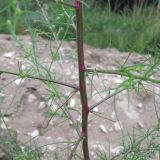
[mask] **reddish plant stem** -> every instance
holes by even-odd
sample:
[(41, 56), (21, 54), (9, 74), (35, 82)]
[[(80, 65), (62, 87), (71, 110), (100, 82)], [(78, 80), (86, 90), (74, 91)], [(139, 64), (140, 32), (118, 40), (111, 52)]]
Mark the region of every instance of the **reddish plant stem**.
[(82, 8), (82, 4), (80, 0), (76, 0), (76, 7), (75, 5), (76, 10), (77, 26), (77, 44), (78, 56), (78, 60), (79, 78), (79, 89), (81, 97), (82, 111), (82, 136), (84, 137), (83, 140), (83, 148), (84, 160), (88, 160), (90, 159), (89, 157), (88, 140), (88, 115), (89, 111), (88, 104), (86, 88), (85, 77), (85, 68), (84, 59), (83, 42), (83, 21)]

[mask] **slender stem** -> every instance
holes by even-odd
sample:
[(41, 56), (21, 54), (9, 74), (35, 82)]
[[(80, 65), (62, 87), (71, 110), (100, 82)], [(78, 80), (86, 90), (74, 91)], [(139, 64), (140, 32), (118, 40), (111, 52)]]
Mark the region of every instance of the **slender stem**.
[(147, 81), (158, 84), (160, 83), (160, 80), (147, 77), (146, 77), (142, 75), (143, 76), (133, 74), (130, 72), (129, 74), (127, 73), (116, 70), (104, 70), (90, 69), (86, 69), (86, 72), (91, 73), (95, 72), (96, 73), (110, 74), (114, 74), (119, 75), (126, 77), (132, 77), (133, 79), (137, 79), (145, 81)]
[(112, 94), (111, 94), (108, 96), (104, 98), (95, 104), (90, 107), (90, 111), (94, 109), (96, 107), (104, 102), (112, 97), (125, 90), (126, 89), (122, 89), (118, 91)]
[(69, 156), (68, 160), (71, 160), (76, 150), (79, 145), (80, 141), (81, 142), (83, 138), (82, 136), (80, 137), (79, 138), (75, 144), (74, 147), (71, 152)]
[(121, 72), (117, 70), (107, 70), (93, 69), (86, 69), (86, 72), (91, 73), (97, 73), (110, 74), (115, 74), (123, 76), (127, 76), (127, 74), (123, 72)]
[(88, 160), (90, 159), (89, 157), (88, 140), (88, 114), (89, 112), (87, 96), (86, 88), (85, 77), (85, 70), (84, 59), (83, 42), (83, 23), (82, 8), (82, 4), (80, 0), (76, 0), (76, 7), (77, 27), (77, 41), (78, 59), (79, 77), (79, 88), (81, 97), (82, 111), (82, 135), (84, 136), (83, 143), (83, 148), (84, 160)]
[[(36, 79), (37, 80), (50, 82), (62, 85), (68, 87), (72, 88), (76, 90), (80, 89), (75, 85), (69, 84), (68, 83), (59, 81), (48, 79), (38, 77), (27, 75), (26, 75), (22, 78), (27, 78)], [(9, 74), (19, 76), (21, 77), (21, 73), (17, 73), (13, 72), (0, 70), (0, 74), (4, 74), (2, 73)]]
[[(63, 106), (68, 103), (69, 100), (75, 95), (77, 91), (76, 91), (72, 93), (64, 103), (55, 110), (55, 111), (47, 121), (45, 124), (45, 122), (38, 128), (47, 128), (48, 127), (50, 122), (52, 119), (60, 109), (62, 109)], [(67, 113), (68, 115), (70, 120), (71, 120), (73, 124), (75, 129), (76, 129), (77, 133), (79, 136), (80, 137), (81, 136), (79, 130), (76, 125), (72, 117), (69, 113), (68, 111)]]
[(107, 120), (112, 122), (116, 122), (116, 121), (102, 115), (101, 114), (101, 113), (90, 110), (90, 112), (94, 114), (96, 116)]

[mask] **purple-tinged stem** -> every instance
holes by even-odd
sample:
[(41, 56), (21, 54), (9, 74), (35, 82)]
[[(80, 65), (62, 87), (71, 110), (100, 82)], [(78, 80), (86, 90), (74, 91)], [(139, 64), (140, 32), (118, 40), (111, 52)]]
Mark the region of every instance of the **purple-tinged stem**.
[[(71, 88), (74, 88), (72, 89), (78, 90), (79, 89), (76, 85), (67, 83), (65, 82), (58, 81), (49, 79), (47, 79), (39, 77), (32, 76), (28, 75), (24, 75), (23, 79), (24, 78), (28, 78), (37, 80), (49, 82), (61, 85)], [(17, 76), (21, 77), (21, 73), (17, 73), (8, 71), (0, 70), (0, 75), (3, 74), (8, 74)]]
[(75, 2), (76, 2), (75, 8), (76, 8), (77, 27), (77, 44), (78, 56), (78, 60), (79, 78), (79, 89), (81, 97), (82, 111), (82, 136), (84, 137), (83, 140), (83, 148), (84, 160), (88, 160), (90, 159), (89, 157), (88, 140), (88, 118), (89, 110), (87, 96), (86, 88), (85, 77), (85, 68), (84, 59), (83, 42), (83, 21), (82, 8), (82, 4), (80, 0), (76, 0)]

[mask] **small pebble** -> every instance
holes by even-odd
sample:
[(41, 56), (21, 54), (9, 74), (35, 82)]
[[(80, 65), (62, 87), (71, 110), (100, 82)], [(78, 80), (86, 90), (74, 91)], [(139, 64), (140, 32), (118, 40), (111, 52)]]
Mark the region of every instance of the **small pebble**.
[(142, 109), (143, 105), (142, 103), (138, 103), (137, 106), (137, 108)]
[(5, 122), (9, 122), (9, 119), (7, 117), (3, 117), (3, 121)]
[(94, 107), (93, 110), (94, 112), (98, 112), (98, 107)]
[(4, 54), (3, 53), (3, 57), (10, 59), (14, 57), (15, 53), (16, 52), (11, 51), (13, 52), (8, 52)]
[(86, 84), (90, 84), (90, 82), (87, 78), (86, 83)]
[(122, 130), (121, 126), (120, 126), (119, 122), (115, 122), (114, 125), (115, 131), (118, 132)]
[(113, 130), (112, 126), (110, 129), (109, 127), (109, 131), (112, 132)]
[(49, 99), (47, 103), (48, 106), (50, 107), (52, 105), (53, 101), (52, 99)]
[(91, 152), (91, 155), (94, 156), (95, 154), (95, 152)]
[(28, 42), (28, 45), (32, 45), (32, 42)]
[(115, 112), (112, 112), (111, 117), (113, 119), (117, 118), (116, 117), (116, 116)]
[(70, 76), (71, 74), (71, 72), (69, 71), (65, 73), (67, 74), (66, 75)]
[(137, 124), (140, 129), (143, 129), (144, 128), (144, 124), (140, 121), (138, 121)]
[(105, 126), (104, 125), (100, 125), (99, 127), (100, 129), (103, 133), (107, 133), (107, 130)]
[(62, 137), (58, 137), (57, 140), (60, 141), (64, 141), (66, 139)]
[(7, 129), (8, 127), (7, 128), (5, 123), (2, 123), (1, 126), (2, 129)]
[(14, 65), (16, 63), (12, 62), (9, 62), (10, 65)]
[(110, 148), (110, 152), (114, 154), (114, 155), (118, 155), (123, 149), (125, 147), (121, 146), (118, 146), (114, 148)]
[(128, 91), (124, 90), (123, 89), (122, 94), (126, 94), (127, 92)]
[(0, 97), (4, 97), (5, 95), (6, 94), (0, 93)]
[(69, 125), (72, 126), (73, 126), (73, 122), (71, 121), (69, 121)]
[(71, 108), (75, 107), (76, 102), (75, 99), (71, 99), (70, 102), (70, 106)]
[(91, 148), (105, 152), (106, 151), (104, 147), (103, 146), (99, 144), (94, 144), (96, 145), (92, 145)]
[(23, 70), (25, 70), (27, 67), (28, 66), (22, 65), (21, 68)]
[(82, 123), (82, 121), (81, 116), (77, 116), (79, 117), (76, 119), (77, 122)]
[(71, 80), (78, 80), (78, 77), (74, 75), (72, 75), (71, 78)]
[(46, 107), (46, 103), (43, 101), (42, 100), (39, 104), (38, 109), (40, 109), (40, 110), (45, 108)]
[(124, 81), (121, 79), (114, 79), (114, 83), (119, 84), (120, 84)]
[(15, 84), (18, 86), (24, 82), (24, 79), (20, 78), (19, 78), (15, 80)]
[(60, 51), (64, 51), (65, 49), (61, 47), (59, 50)]
[(28, 103), (32, 103), (35, 99), (36, 101), (36, 96), (33, 94), (29, 94), (28, 99)]
[(159, 87), (155, 87), (154, 90), (156, 94), (160, 94), (160, 88)]
[(92, 52), (90, 50), (86, 50), (86, 53), (91, 54)]
[(69, 64), (67, 63), (71, 62), (69, 60), (65, 60), (65, 63)]
[(32, 132), (26, 133), (33, 138), (37, 136), (39, 136), (39, 131), (37, 129)]
[(47, 147), (46, 145), (46, 149), (47, 149), (51, 151), (57, 150), (56, 149), (56, 147), (52, 145), (48, 145)]

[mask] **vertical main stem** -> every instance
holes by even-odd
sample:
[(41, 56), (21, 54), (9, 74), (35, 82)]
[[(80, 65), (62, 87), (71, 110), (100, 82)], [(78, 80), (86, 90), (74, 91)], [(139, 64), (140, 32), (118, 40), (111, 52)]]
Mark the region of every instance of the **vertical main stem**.
[(89, 156), (88, 141), (88, 115), (89, 111), (88, 104), (86, 88), (85, 77), (85, 68), (84, 59), (83, 42), (83, 21), (82, 8), (82, 4), (80, 0), (76, 0), (76, 9), (77, 27), (77, 41), (78, 59), (79, 77), (79, 89), (81, 97), (82, 111), (82, 136), (84, 137), (83, 142), (83, 148), (84, 160), (89, 160)]

